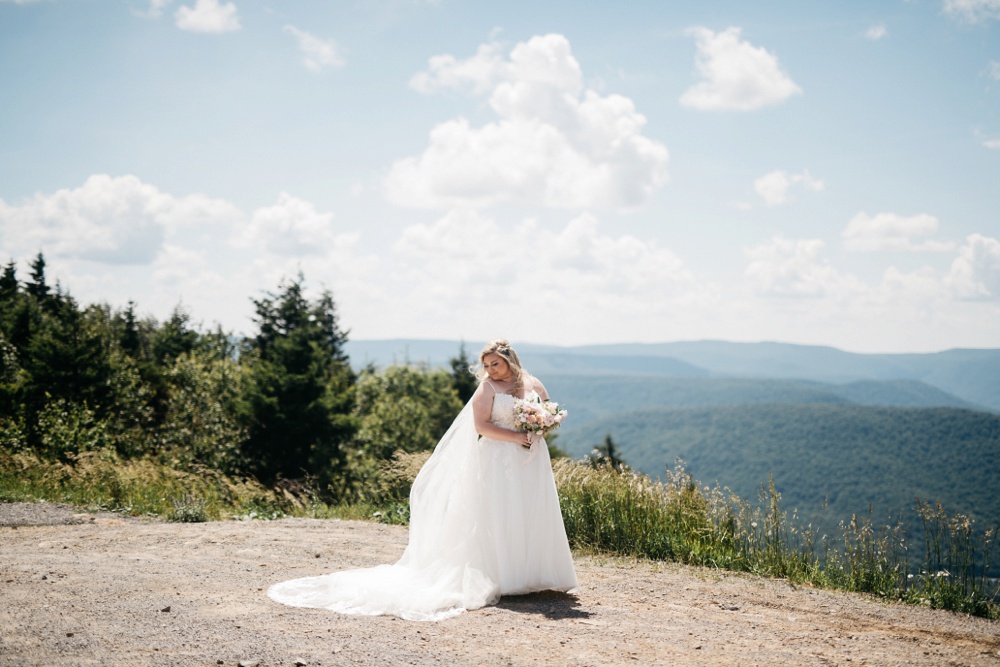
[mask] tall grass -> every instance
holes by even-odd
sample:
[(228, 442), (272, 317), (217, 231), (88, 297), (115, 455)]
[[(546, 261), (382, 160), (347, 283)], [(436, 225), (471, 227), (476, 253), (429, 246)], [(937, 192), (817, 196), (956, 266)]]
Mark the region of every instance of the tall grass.
[(46, 459), (27, 451), (13, 452), (0, 449), (0, 501), (28, 501), (43, 500), (73, 504), (97, 510), (115, 511), (133, 515), (153, 515), (176, 521), (203, 521), (233, 516), (270, 517), (305, 509), (307, 502), (287, 491), (268, 489), (253, 480), (229, 477), (214, 469), (195, 467), (185, 470), (177, 470), (149, 458), (125, 459), (109, 448), (73, 454), (65, 461)]
[(996, 529), (977, 534), (969, 517), (948, 515), (940, 505), (918, 504), (928, 541), (920, 569), (910, 572), (910, 555), (904, 524), (877, 526), (870, 513), (842, 523), (839, 542), (798, 525), (796, 517), (784, 511), (772, 479), (761, 487), (758, 503), (752, 503), (724, 489), (699, 486), (679, 463), (661, 482), (628, 470), (561, 459), (553, 464), (567, 534), (574, 547), (618, 554), (749, 572), (823, 587), (868, 593), (881, 597), (1000, 619), (997, 584), (987, 578)]
[(406, 498), (413, 479), (429, 453), (401, 454), (382, 464), (366, 493), (352, 496), (350, 502), (338, 505), (322, 503), (307, 481), (282, 480), (271, 489), (252, 479), (230, 476), (212, 468), (188, 464), (179, 469), (154, 457), (124, 458), (108, 447), (69, 455), (63, 460), (47, 458), (26, 450), (12, 450), (0, 446), (0, 502), (39, 501), (63, 502), (95, 510), (111, 511), (136, 516), (150, 516), (178, 522), (196, 522), (231, 518), (248, 519), (272, 519), (290, 516), (371, 520), (400, 524), (408, 523), (409, 510)]

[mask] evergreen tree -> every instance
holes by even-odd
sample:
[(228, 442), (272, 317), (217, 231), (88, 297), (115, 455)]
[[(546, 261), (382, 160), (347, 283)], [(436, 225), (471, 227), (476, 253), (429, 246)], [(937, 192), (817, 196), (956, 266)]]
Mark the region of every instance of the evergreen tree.
[(471, 399), (479, 384), (478, 379), (470, 370), (472, 362), (467, 355), (464, 342), (462, 342), (457, 356), (450, 359), (449, 362), (451, 370), (452, 383), (463, 405)]
[(15, 350), (26, 340), (29, 328), (28, 315), (25, 311), (25, 299), (22, 295), (16, 273), (16, 263), (13, 259), (4, 266), (3, 272), (0, 276), (0, 332), (7, 340), (8, 344), (12, 345)]
[(156, 333), (153, 342), (153, 356), (159, 364), (167, 364), (183, 354), (192, 352), (199, 340), (198, 332), (190, 328), (190, 314), (180, 306), (177, 306)]
[(44, 303), (49, 295), (49, 288), (46, 282), (45, 269), (46, 263), (43, 255), (40, 251), (30, 265), (31, 269), (30, 280), (26, 285), (26, 289), (27, 293), (34, 297), (40, 304)]
[(12, 303), (17, 296), (19, 284), (16, 275), (16, 264), (12, 259), (4, 267), (3, 273), (0, 276), (0, 307), (6, 307), (7, 304)]
[(140, 359), (142, 350), (142, 343), (135, 315), (135, 308), (136, 304), (130, 300), (127, 305), (121, 316), (122, 322), (122, 331), (119, 337), (119, 344), (123, 352), (134, 359)]
[(619, 471), (624, 467), (628, 466), (622, 457), (618, 446), (613, 440), (610, 433), (605, 436), (604, 443), (595, 447), (588, 458), (592, 466), (604, 465), (608, 465), (614, 469)]
[(332, 294), (325, 292), (312, 304), (303, 295), (304, 277), (300, 274), (297, 279), (279, 285), (279, 292), (254, 301), (258, 334), (249, 341), (247, 352), (250, 368), (245, 404), (249, 436), (243, 447), (248, 466), (263, 482), (272, 482), (281, 477), (298, 478), (312, 474), (325, 479), (344, 464), (343, 445), (351, 439), (356, 428), (351, 412), (353, 401), (351, 391), (354, 380), (343, 348), (348, 336), (339, 326)]
[(102, 338), (100, 330), (88, 322), (72, 297), (63, 294), (57, 299), (49, 296), (51, 313), (41, 313), (37, 319), (25, 352), (22, 364), (31, 377), (29, 405), (33, 409), (40, 409), (42, 404), (54, 398), (63, 398), (71, 402), (85, 402), (93, 408), (109, 409), (108, 379), (111, 373), (108, 343)]

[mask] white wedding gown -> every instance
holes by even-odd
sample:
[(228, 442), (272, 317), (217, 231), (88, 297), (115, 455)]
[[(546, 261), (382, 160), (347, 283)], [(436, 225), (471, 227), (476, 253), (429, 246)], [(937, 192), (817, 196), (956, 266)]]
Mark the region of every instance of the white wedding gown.
[[(397, 563), (281, 582), (269, 588), (268, 595), (275, 601), (291, 606), (323, 608), (346, 614), (395, 615), (409, 620), (435, 621), (498, 602), (500, 596), (546, 590), (569, 591), (578, 585), (560, 510), (546, 442), (538, 437), (529, 450), (515, 443), (480, 438), (475, 430), (471, 400), (457, 417), (415, 479), (410, 496), (409, 544)], [(500, 392), (494, 396), (491, 421), (500, 426), (514, 430), (514, 397)]]

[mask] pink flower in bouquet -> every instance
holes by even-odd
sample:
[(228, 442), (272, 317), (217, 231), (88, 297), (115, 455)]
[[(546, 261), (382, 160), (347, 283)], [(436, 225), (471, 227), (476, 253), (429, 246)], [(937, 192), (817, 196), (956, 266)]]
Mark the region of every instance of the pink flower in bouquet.
[(551, 401), (533, 401), (525, 399), (517, 399), (515, 406), (515, 423), (520, 430), (527, 431), (544, 435), (558, 427), (567, 414), (566, 410), (559, 407), (558, 403)]

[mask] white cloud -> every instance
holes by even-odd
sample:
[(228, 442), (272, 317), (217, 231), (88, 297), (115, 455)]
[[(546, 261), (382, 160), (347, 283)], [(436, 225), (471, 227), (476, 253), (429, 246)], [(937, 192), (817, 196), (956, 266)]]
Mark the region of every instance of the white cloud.
[(944, 280), (956, 298), (964, 300), (1000, 300), (1000, 240), (976, 233), (968, 236), (965, 243), (959, 250), (959, 256), (952, 262), (950, 274)]
[(289, 256), (325, 255), (336, 248), (351, 245), (358, 239), (356, 234), (335, 234), (333, 228), (333, 213), (319, 213), (311, 203), (282, 192), (275, 206), (261, 208), (254, 211), (250, 223), (236, 241), (240, 245), (254, 245), (271, 253)]
[(442, 123), (431, 130), (429, 147), (420, 155), (396, 161), (386, 179), (386, 194), (393, 203), (406, 206), (437, 208), (465, 208), (517, 202), (560, 208), (606, 207), (626, 210), (640, 206), (667, 180), (668, 151), (664, 145), (641, 134), (646, 121), (629, 98), (618, 95), (602, 96), (584, 87), (580, 68), (565, 37), (547, 34), (516, 45), (507, 60), (501, 57), (497, 45), (481, 46), (475, 56), (463, 62), (449, 56), (432, 57), (428, 71), (414, 76), (410, 85), (425, 94), (443, 89), (468, 89), (473, 95), (489, 94), (489, 104), (499, 120), (475, 128), (462, 116)]
[(702, 27), (688, 29), (687, 33), (696, 37), (698, 51), (695, 64), (696, 73), (703, 79), (683, 93), (679, 102), (684, 106), (702, 110), (725, 110), (748, 111), (779, 103), (803, 91), (781, 69), (775, 56), (765, 50), (740, 39), (741, 28), (733, 27), (717, 33)]
[(952, 17), (971, 23), (976, 23), (1000, 18), (1000, 0), (944, 0), (943, 7), (945, 12)]
[[(24, 260), (42, 249), (49, 260), (50, 280), (58, 281), (83, 303), (104, 302), (119, 306), (134, 298), (143, 312), (163, 318), (181, 301), (197, 321), (219, 322), (234, 331), (252, 331), (252, 298), (302, 270), (310, 290), (332, 288), (344, 323), (356, 338), (416, 337), (481, 339), (497, 335), (533, 342), (579, 343), (720, 338), (743, 340), (775, 339), (835, 345), (869, 351), (993, 345), (1000, 316), (1000, 241), (981, 234), (970, 235), (940, 267), (886, 268), (880, 281), (868, 284), (847, 273), (819, 239), (774, 238), (747, 250), (743, 277), (717, 282), (650, 237), (621, 233), (589, 213), (556, 224), (491, 216), (474, 210), (455, 209), (426, 224), (413, 224), (399, 232), (336, 230), (337, 218), (307, 201), (282, 193), (273, 204), (245, 214), (226, 201), (201, 195), (174, 196), (136, 178), (95, 175), (80, 187), (41, 194), (17, 203), (0, 202), (0, 254)], [(861, 238), (878, 247), (917, 248), (937, 231), (937, 221), (881, 214), (883, 223), (866, 225)]]
[(597, 219), (588, 213), (577, 217), (558, 230), (547, 229), (530, 219), (514, 225), (501, 224), (472, 210), (455, 210), (430, 225), (414, 225), (406, 229), (393, 248), (396, 280), (402, 293), (396, 295), (397, 313), (416, 308), (413, 321), (446, 318), (455, 327), (469, 326), (461, 320), (489, 322), (516, 330), (523, 336), (537, 336), (540, 323), (574, 337), (573, 327), (592, 327), (595, 321), (617, 318), (655, 318), (684, 307), (692, 311), (713, 305), (712, 289), (699, 282), (676, 255), (655, 243), (627, 235), (615, 236), (601, 233)]
[(202, 275), (209, 268), (209, 263), (203, 251), (185, 248), (179, 245), (166, 243), (153, 264), (154, 271), (153, 275), (154, 281), (162, 286), (177, 286), (189, 284), (192, 278)]
[(158, 18), (162, 15), (164, 8), (170, 4), (173, 0), (150, 0), (149, 8), (145, 15), (151, 18)]
[(333, 39), (323, 39), (290, 25), (285, 25), (283, 31), (293, 35), (298, 40), (299, 48), (303, 55), (303, 61), (306, 67), (313, 71), (319, 71), (324, 67), (341, 67), (346, 63)]
[(928, 239), (918, 243), (912, 237), (927, 237), (936, 233), (939, 226), (938, 219), (926, 213), (908, 217), (885, 212), (870, 216), (864, 212), (860, 212), (851, 219), (842, 234), (846, 250), (861, 252), (890, 251), (901, 251), (936, 252), (953, 250), (955, 244)]
[(986, 140), (983, 142), (983, 146), (990, 149), (996, 150), (1000, 150), (1000, 139), (995, 139), (991, 140)]
[(1000, 81), (1000, 61), (990, 61), (988, 68), (988, 74), (992, 79)]
[(4, 250), (13, 255), (33, 254), (39, 250), (58, 256), (84, 259), (111, 264), (148, 264), (155, 258), (166, 237), (181, 227), (219, 221), (232, 221), (241, 215), (229, 202), (198, 195), (176, 198), (130, 175), (115, 178), (102, 174), (90, 176), (82, 187), (74, 189), (62, 189), (48, 196), (39, 194), (19, 205), (10, 205), (0, 200), (0, 227)]
[(920, 304), (930, 305), (942, 297), (946, 297), (947, 293), (938, 272), (930, 267), (924, 266), (910, 272), (901, 271), (893, 266), (889, 266), (884, 272), (882, 282), (873, 293), (873, 298), (882, 304), (891, 304), (906, 300)]
[(776, 206), (786, 203), (790, 188), (794, 186), (800, 186), (808, 190), (816, 192), (824, 190), (824, 181), (813, 178), (806, 169), (800, 174), (789, 174), (782, 170), (775, 170), (755, 180), (754, 185), (755, 190), (768, 206)]
[(506, 76), (510, 76), (511, 63), (504, 60), (499, 43), (491, 43), (478, 46), (476, 55), (462, 61), (449, 54), (438, 55), (429, 59), (428, 71), (420, 72), (411, 77), (410, 87), (419, 92), (428, 94), (445, 89), (460, 89), (468, 85), (475, 94), (485, 94), (491, 91), (496, 84)]
[(877, 24), (868, 28), (864, 34), (865, 38), (874, 41), (884, 38), (887, 34), (887, 28), (882, 24)]
[(219, 0), (196, 0), (195, 7), (181, 6), (175, 14), (176, 24), (178, 28), (186, 31), (208, 33), (223, 33), (241, 30), (241, 26), (235, 4), (231, 2), (224, 4), (220, 4)]
[(826, 260), (821, 258), (820, 254), (825, 245), (821, 239), (787, 239), (779, 236), (774, 238), (768, 243), (745, 249), (745, 254), (749, 261), (745, 274), (751, 287), (759, 294), (764, 296), (817, 298), (850, 296), (864, 291), (864, 284), (852, 277), (841, 274)]

